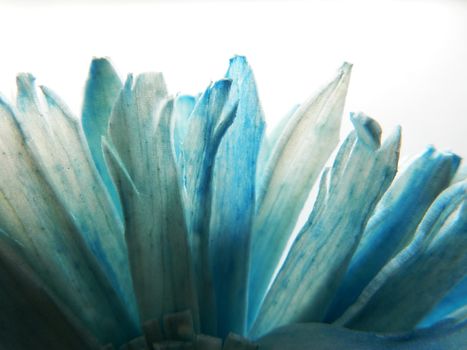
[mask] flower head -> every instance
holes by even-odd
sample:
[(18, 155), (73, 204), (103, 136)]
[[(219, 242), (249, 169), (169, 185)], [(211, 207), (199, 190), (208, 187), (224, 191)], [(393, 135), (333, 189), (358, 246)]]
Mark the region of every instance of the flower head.
[[(253, 74), (244, 56), (232, 58), (225, 78), (210, 84), (200, 96), (169, 95), (161, 73), (130, 74), (123, 84), (107, 59), (93, 59), (86, 87), (81, 120), (76, 118), (48, 87), (36, 88), (31, 74), (19, 74), (16, 105), (0, 99), (0, 277), (0, 349), (91, 349), (119, 347), (126, 349), (255, 349), (285, 349), (360, 348), (424, 348), (429, 345), (455, 349), (466, 345), (467, 237), (467, 183), (457, 155), (430, 147), (399, 170), (400, 127), (382, 141), (380, 124), (361, 112), (350, 116), (354, 129), (338, 147), (340, 126), (352, 65), (344, 63), (336, 77), (314, 96), (296, 108), (267, 136)], [(308, 219), (296, 236), (292, 233), (313, 185), (318, 192)]]

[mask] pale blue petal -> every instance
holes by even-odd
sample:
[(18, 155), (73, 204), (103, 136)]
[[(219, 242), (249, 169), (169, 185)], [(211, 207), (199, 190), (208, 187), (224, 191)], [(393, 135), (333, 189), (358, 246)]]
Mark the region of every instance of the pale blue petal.
[(180, 159), (182, 151), (183, 143), (187, 134), (189, 122), (188, 119), (192, 112), (195, 106), (196, 102), (196, 98), (192, 96), (186, 95), (180, 95), (175, 98), (173, 110), (174, 130), (174, 145), (177, 162), (179, 165), (181, 161)]
[(338, 143), (341, 119), (350, 76), (351, 65), (344, 64), (337, 77), (315, 96), (300, 106), (289, 122), (274, 146), (265, 171), (260, 192), (257, 199), (257, 213), (254, 221), (251, 242), (251, 269), (250, 273), (248, 322), (251, 324), (256, 315), (299, 215), (312, 187), (328, 158)]
[(237, 56), (231, 59), (229, 69), (226, 77), (232, 80), (234, 94), (230, 98), (238, 101), (235, 119), (225, 134), (220, 144), (215, 161), (213, 181), (213, 196), (210, 229), (210, 247), (213, 270), (213, 276), (218, 312), (218, 336), (225, 337), (230, 332), (245, 334), (247, 295), (247, 278), (249, 266), (250, 233), (255, 207), (255, 177), (259, 148), (264, 130), (264, 120), (262, 111), (259, 101), (253, 74), (245, 58)]
[(420, 330), (401, 334), (389, 335), (375, 333), (355, 331), (322, 323), (296, 324), (277, 329), (257, 341), (261, 350), (336, 350), (347, 349), (370, 350), (457, 350), (467, 348), (467, 321), (459, 324), (440, 324), (428, 329)]
[[(261, 195), (259, 194), (264, 194), (264, 183), (263, 183), (266, 179), (265, 173), (267, 169), (270, 157), (274, 148), (277, 144), (283, 131), (285, 130), (287, 125), (294, 115), (300, 106), (301, 105), (295, 105), (279, 122), (274, 128), (270, 134), (266, 132), (261, 143), (260, 150), (257, 162), (256, 183), (256, 199)], [(266, 131), (268, 126), (266, 124)]]
[(282, 134), (287, 127), (288, 123), (290, 122), (294, 123), (293, 118), (300, 107), (301, 107), (299, 103), (290, 109), (285, 116), (282, 117), (282, 118), (274, 128), (267, 138), (269, 139), (271, 146), (271, 153), (279, 141)]
[(192, 113), (188, 118), (187, 135), (183, 143), (181, 157), (182, 181), (186, 190), (185, 195), (185, 203), (196, 279), (200, 311), (201, 329), (204, 333), (213, 335), (217, 333), (216, 309), (209, 249), (211, 238), (209, 230), (211, 215), (211, 206), (213, 195), (213, 171), (217, 152), (221, 141), (226, 132), (233, 122), (236, 114), (237, 104), (237, 99), (232, 92), (235, 88), (231, 80), (224, 79), (216, 82), (207, 89), (197, 102)]
[(418, 228), (413, 241), (384, 267), (368, 285), (357, 300), (337, 322), (356, 329), (388, 332), (410, 330), (435, 306), (437, 302), (467, 274), (467, 256), (465, 252), (467, 248), (467, 182), (465, 181), (454, 185), (445, 190), (431, 206)]
[(439, 193), (447, 187), (459, 164), (460, 158), (452, 153), (444, 153), (436, 151), (433, 147), (429, 147), (426, 151), (417, 157), (396, 179), (377, 205), (375, 212), (370, 219), (357, 249), (327, 315), (326, 321), (331, 322), (341, 315), (345, 309), (353, 303), (364, 288), (385, 264), (403, 247), (411, 240), (419, 223), (422, 219), (426, 211)]
[(139, 311), (141, 320), (161, 319), (164, 314), (189, 309), (193, 314), (196, 327), (198, 328), (198, 310), (192, 272), (187, 232), (171, 136), (173, 101), (167, 98), (166, 88), (162, 75), (155, 73), (146, 73), (138, 76), (135, 81), (129, 76), (113, 110), (109, 125), (109, 142), (104, 143), (104, 154), (121, 198), (125, 222), (125, 234), (131, 267), (133, 283), (138, 302)]
[(397, 129), (380, 147), (380, 137), (381, 131), (377, 123), (363, 115), (351, 116), (356, 129), (346, 140), (339, 151), (330, 171), (324, 173), (315, 205), (311, 214), (292, 246), (285, 261), (271, 287), (250, 332), (251, 336), (256, 338), (276, 327), (295, 322), (312, 321), (321, 321), (363, 232), (366, 223), (376, 204), (388, 187), (396, 174), (400, 143), (400, 129)]
[[(72, 149), (74, 158), (82, 161), (72, 127), (66, 129), (66, 121), (51, 105), (47, 115), (39, 114), (33, 89), (22, 87), (19, 93), (24, 112), (17, 114), (0, 98), (0, 161), (2, 165), (0, 173), (0, 220), (2, 227), (17, 242), (22, 254), (40, 279), (50, 288), (54, 298), (67, 306), (77, 319), (102, 342), (110, 342), (123, 343), (135, 335), (137, 331), (136, 324), (129, 314), (121, 294), (117, 294), (111, 275), (102, 262), (105, 258), (114, 263), (109, 257), (118, 257), (119, 252), (108, 246), (114, 243), (112, 232), (100, 232), (109, 242), (102, 242), (108, 255), (100, 256), (93, 251), (90, 244), (98, 233), (86, 232), (83, 228), (91, 215), (79, 207), (89, 199), (84, 195), (73, 197), (73, 191), (63, 188), (62, 178), (73, 179), (72, 175), (66, 176), (58, 176), (59, 172), (69, 171), (64, 166), (72, 167), (69, 163), (62, 163)], [(55, 118), (68, 139), (70, 148), (64, 148), (48, 142), (57, 142), (61, 137), (53, 133), (46, 123), (46, 118)], [(81, 184), (88, 195), (97, 195), (88, 190), (93, 186), (98, 194), (100, 190), (94, 182), (79, 182), (75, 185), (79, 190)], [(98, 215), (95, 219), (95, 226), (108, 230), (98, 218), (105, 215), (96, 207), (99, 203), (89, 203), (90, 210), (95, 209)], [(75, 164), (80, 167), (82, 180), (90, 181), (84, 164)], [(123, 271), (116, 271), (114, 277)], [(122, 269), (128, 264), (124, 261)]]
[(104, 58), (95, 58), (92, 61), (85, 89), (81, 120), (85, 136), (93, 159), (97, 169), (103, 180), (121, 217), (121, 208), (117, 193), (109, 174), (103, 156), (101, 139), (107, 132), (110, 115), (114, 104), (119, 94), (123, 84), (109, 61)]

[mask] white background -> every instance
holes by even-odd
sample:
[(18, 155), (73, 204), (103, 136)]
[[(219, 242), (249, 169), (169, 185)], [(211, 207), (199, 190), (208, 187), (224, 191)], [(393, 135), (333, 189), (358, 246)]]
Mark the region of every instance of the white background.
[[(350, 61), (354, 66), (346, 111), (363, 111), (380, 121), (387, 134), (397, 123), (403, 126), (403, 154), (408, 155), (418, 152), (430, 143), (442, 149), (450, 149), (463, 156), (467, 155), (467, 1), (222, 1), (189, 1), (139, 2), (123, 1), (55, 2), (0, 0), (0, 91), (10, 99), (14, 95), (15, 74), (23, 70), (34, 73), (39, 83), (49, 86), (65, 99), (76, 114), (80, 111), (83, 88), (90, 60), (94, 56), (110, 56), (123, 79), (128, 72), (164, 71), (171, 92), (196, 93), (205, 88), (210, 81), (222, 77), (227, 68), (228, 60), (234, 54), (245, 54), (253, 67), (268, 122), (272, 125), (295, 104), (301, 102), (331, 78), (343, 61)], [(346, 115), (342, 134), (349, 131), (348, 115)]]

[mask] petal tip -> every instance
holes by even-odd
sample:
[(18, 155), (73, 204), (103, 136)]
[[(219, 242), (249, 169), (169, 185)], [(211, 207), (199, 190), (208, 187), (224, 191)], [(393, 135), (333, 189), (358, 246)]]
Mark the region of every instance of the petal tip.
[(350, 119), (354, 126), (358, 136), (358, 138), (368, 146), (375, 150), (379, 148), (381, 144), (381, 137), (382, 131), (381, 127), (377, 121), (360, 112), (358, 113), (350, 113)]

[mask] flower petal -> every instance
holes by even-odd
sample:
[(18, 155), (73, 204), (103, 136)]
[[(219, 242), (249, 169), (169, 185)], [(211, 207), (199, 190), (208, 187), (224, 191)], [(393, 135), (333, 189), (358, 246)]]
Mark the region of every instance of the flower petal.
[[(467, 305), (465, 305), (455, 310), (446, 316), (444, 323), (445, 322), (451, 322), (455, 324), (463, 323), (467, 321)], [(435, 323), (438, 324), (444, 321), (442, 321)]]
[(218, 335), (224, 338), (230, 331), (240, 334), (245, 334), (247, 295), (247, 287), (249, 264), (250, 236), (252, 221), (255, 209), (255, 181), (256, 167), (260, 145), (264, 130), (264, 120), (256, 89), (256, 85), (252, 71), (244, 57), (237, 56), (231, 59), (227, 78), (232, 78), (233, 92), (239, 95), (230, 97), (238, 102), (235, 119), (223, 137), (216, 155), (213, 179), (213, 196), (210, 229), (210, 246), (218, 312)]
[(460, 182), (467, 179), (467, 165), (464, 161), (458, 169), (455, 175), (452, 180), (451, 184), (456, 184), (454, 183)]
[(358, 247), (352, 258), (351, 262), (326, 318), (326, 322), (332, 322), (339, 316), (354, 302), (364, 288), (386, 263), (390, 259), (412, 239), (416, 228), (427, 210), (434, 200), (448, 185), (459, 164), (460, 158), (452, 153), (437, 152), (433, 147), (429, 147), (426, 151), (416, 158), (394, 182), (378, 204), (366, 227)]
[[(266, 180), (265, 174), (268, 169), (268, 164), (273, 150), (279, 141), (283, 131), (285, 130), (287, 125), (297, 111), (300, 105), (295, 105), (279, 122), (274, 128), (270, 134), (265, 133), (261, 144), (257, 163), (256, 182), (256, 198), (259, 198), (261, 194), (265, 191), (263, 182)], [(256, 203), (257, 206), (260, 203)]]
[(109, 61), (104, 58), (97, 58), (92, 60), (88, 78), (86, 85), (81, 120), (85, 136), (93, 159), (97, 169), (113, 200), (113, 202), (117, 207), (120, 214), (121, 208), (117, 193), (109, 174), (103, 156), (101, 140), (107, 132), (109, 120), (112, 108), (119, 94), (123, 84)]
[(161, 319), (164, 314), (187, 309), (191, 310), (194, 316), (196, 327), (198, 327), (198, 310), (192, 272), (187, 233), (171, 135), (173, 100), (168, 99), (162, 75), (149, 73), (138, 76), (134, 84), (132, 76), (129, 76), (113, 110), (109, 125), (109, 140), (104, 145), (104, 154), (121, 198), (125, 222), (125, 232), (135, 292), (137, 297), (141, 321)]
[[(54, 144), (48, 146), (50, 132), (43, 116), (35, 113), (28, 113), (29, 130), (21, 122), (25, 116), (20, 117), (0, 98), (0, 160), (2, 164), (0, 175), (0, 215), (2, 227), (17, 242), (21, 253), (38, 276), (48, 287), (56, 299), (67, 305), (73, 314), (103, 343), (111, 341), (125, 342), (136, 334), (136, 326), (123, 304), (123, 300), (111, 283), (108, 275), (103, 273), (101, 263), (91, 251), (89, 244), (89, 236), (85, 237), (82, 230), (85, 219), (75, 211), (69, 210), (66, 204), (71, 191), (65, 194), (60, 190), (60, 184), (54, 182), (55, 178), (47, 170), (51, 172), (62, 167), (60, 160), (67, 149), (59, 148)], [(41, 157), (40, 151), (47, 152), (57, 161), (51, 164)], [(40, 145), (31, 141), (31, 132), (43, 133), (44, 137), (37, 139)], [(31, 112), (35, 110), (32, 101), (22, 101)], [(69, 141), (74, 142), (72, 133)], [(96, 226), (102, 224), (96, 219)], [(28, 98), (26, 93), (20, 98)], [(25, 89), (29, 94), (33, 90)], [(96, 203), (89, 206), (94, 209)], [(48, 117), (57, 115), (51, 113)]]
[(182, 146), (185, 141), (187, 134), (189, 122), (188, 118), (192, 113), (197, 101), (196, 97), (187, 95), (180, 95), (175, 98), (173, 110), (174, 130), (174, 145), (177, 162), (179, 164), (181, 164), (181, 155), (183, 146)]
[(456, 285), (467, 273), (467, 257), (465, 253), (467, 246), (467, 180), (450, 187), (442, 193), (429, 209), (418, 228), (413, 241), (384, 267), (363, 291), (361, 295), (357, 300), (337, 322), (356, 329), (379, 331), (402, 331), (412, 329), (448, 291)]
[(431, 328), (397, 335), (388, 335), (366, 332), (361, 332), (322, 323), (295, 324), (277, 329), (257, 341), (261, 350), (280, 350), (284, 349), (291, 350), (327, 350), (350, 349), (373, 350), (433, 350), (437, 349), (450, 350), (464, 349), (467, 344), (467, 321), (460, 324), (441, 324)]
[[(342, 146), (328, 175), (327, 170), (323, 175), (317, 200), (310, 217), (293, 244), (285, 261), (271, 287), (266, 297), (251, 331), (251, 336), (258, 337), (276, 327), (293, 322), (312, 321), (321, 321), (362, 234), (366, 223), (374, 207), (390, 184), (396, 172), (400, 145), (400, 132), (398, 128), (380, 148), (380, 129), (376, 122), (363, 115), (352, 116), (356, 131), (349, 136)], [(370, 183), (360, 179), (371, 179)]]
[[(49, 176), (50, 182), (63, 201), (64, 205), (77, 220), (80, 231), (91, 250), (95, 255), (104, 271), (108, 276), (113, 287), (121, 296), (136, 326), (138, 321), (135, 296), (131, 284), (131, 278), (126, 247), (123, 237), (122, 226), (118, 212), (109, 199), (105, 186), (102, 182), (91, 159), (82, 128), (62, 101), (48, 87), (40, 86), (45, 100), (49, 120), (48, 127), (54, 135), (48, 135), (52, 142), (48, 145), (41, 145), (37, 140), (46, 135), (37, 135), (31, 130), (34, 126), (28, 123), (28, 129), (25, 122), (23, 129), (30, 136), (31, 149), (35, 156), (43, 162), (43, 171)], [(92, 190), (82, 190), (91, 188)]]
[(467, 302), (466, 298), (467, 292), (467, 276), (453, 288), (449, 292), (441, 301), (437, 303), (435, 307), (431, 310), (429, 314), (425, 316), (421, 322), (416, 326), (421, 328), (430, 326), (442, 320), (458, 310), (462, 309), (467, 307)]
[(217, 318), (211, 265), (209, 251), (212, 238), (210, 232), (211, 209), (213, 194), (213, 178), (216, 156), (222, 139), (228, 129), (232, 124), (236, 115), (238, 97), (232, 96), (234, 87), (231, 80), (226, 79), (215, 82), (207, 89), (197, 102), (187, 121), (187, 136), (182, 146), (181, 158), (182, 180), (186, 189), (185, 196), (185, 203), (197, 285), (202, 331), (207, 334), (217, 335)]
[(271, 154), (261, 187), (263, 192), (258, 195), (257, 202), (258, 211), (254, 222), (251, 241), (251, 261), (249, 303), (248, 319), (251, 324), (258, 311), (274, 272), (309, 193), (322, 168), (338, 142), (341, 118), (351, 71), (351, 65), (345, 63), (337, 77), (317, 95), (299, 107), (281, 135)]
[(67, 309), (65, 305), (53, 298), (52, 294), (42, 282), (18, 251), (22, 249), (15, 249), (17, 243), (10, 239), (8, 235), (0, 230), (0, 283), (2, 287), (0, 291), (0, 308), (2, 315), (0, 322), (0, 348), (5, 349), (13, 349), (17, 350), (37, 348), (62, 350), (63, 349), (77, 350), (86, 349), (99, 349), (99, 344), (96, 339), (82, 328), (80, 323)]

